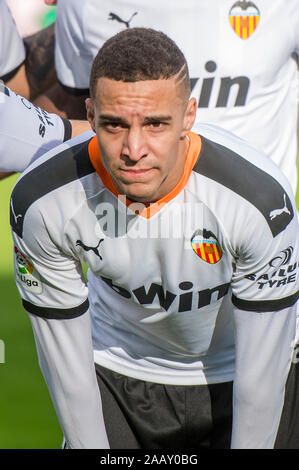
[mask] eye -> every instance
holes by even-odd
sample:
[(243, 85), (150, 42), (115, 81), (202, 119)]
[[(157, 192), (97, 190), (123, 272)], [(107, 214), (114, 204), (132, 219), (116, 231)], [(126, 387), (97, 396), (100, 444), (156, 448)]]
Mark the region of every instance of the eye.
[(120, 124), (118, 123), (113, 123), (115, 122), (106, 124), (106, 127), (112, 129), (116, 129), (120, 127)]
[(105, 122), (107, 121), (100, 123), (100, 127), (104, 129), (108, 132), (114, 132), (120, 130), (123, 126), (118, 122)]
[(148, 129), (158, 131), (163, 130), (167, 124), (166, 122), (160, 121), (151, 121), (147, 123), (147, 125)]

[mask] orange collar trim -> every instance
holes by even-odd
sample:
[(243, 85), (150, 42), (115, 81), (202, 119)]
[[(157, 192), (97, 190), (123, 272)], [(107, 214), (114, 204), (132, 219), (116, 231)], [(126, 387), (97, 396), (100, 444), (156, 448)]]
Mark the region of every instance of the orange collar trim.
[[(145, 207), (139, 215), (148, 219), (162, 209), (166, 204), (177, 196), (183, 189), (186, 185), (195, 164), (201, 151), (202, 144), (201, 137), (193, 132), (188, 132), (189, 143), (185, 163), (184, 170), (181, 178), (177, 184), (169, 193), (159, 200), (151, 204), (147, 207)], [(94, 168), (108, 190), (123, 201), (124, 198), (115, 187), (111, 177), (103, 165), (96, 136), (94, 136), (90, 141), (88, 147), (89, 158)], [(127, 198), (125, 199), (127, 207), (134, 203)]]

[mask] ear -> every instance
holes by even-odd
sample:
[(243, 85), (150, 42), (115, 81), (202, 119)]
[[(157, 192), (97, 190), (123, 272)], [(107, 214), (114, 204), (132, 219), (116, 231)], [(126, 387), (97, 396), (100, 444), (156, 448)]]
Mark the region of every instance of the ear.
[(92, 101), (91, 98), (87, 98), (85, 101), (86, 108), (87, 114), (87, 120), (88, 120), (93, 131), (96, 132), (95, 119), (95, 115), (94, 106)]
[(184, 139), (193, 126), (195, 121), (197, 109), (197, 102), (195, 98), (190, 98), (187, 104), (184, 116), (183, 127), (181, 138)]

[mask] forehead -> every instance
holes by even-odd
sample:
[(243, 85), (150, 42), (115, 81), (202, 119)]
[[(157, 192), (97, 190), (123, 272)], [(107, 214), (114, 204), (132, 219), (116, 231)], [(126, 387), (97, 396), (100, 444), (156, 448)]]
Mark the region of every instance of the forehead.
[(180, 87), (174, 78), (169, 79), (149, 80), (134, 82), (123, 82), (101, 77), (97, 83), (97, 88), (95, 100), (95, 104), (99, 112), (113, 111), (120, 112), (126, 110), (132, 112), (135, 110), (137, 112), (147, 111), (154, 112), (167, 110), (170, 112), (183, 104), (182, 94)]

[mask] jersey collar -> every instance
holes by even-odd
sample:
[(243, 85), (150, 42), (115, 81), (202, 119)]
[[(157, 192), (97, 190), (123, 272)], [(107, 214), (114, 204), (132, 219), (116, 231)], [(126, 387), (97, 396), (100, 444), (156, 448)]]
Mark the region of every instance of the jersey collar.
[[(187, 183), (194, 166), (200, 154), (202, 146), (201, 136), (189, 131), (188, 136), (189, 143), (185, 163), (184, 170), (180, 180), (174, 188), (166, 195), (162, 198), (143, 210), (139, 215), (146, 218), (150, 218), (169, 202), (173, 199), (183, 190)], [(121, 196), (120, 194), (114, 185), (111, 177), (103, 165), (96, 136), (94, 136), (90, 141), (88, 147), (89, 158), (93, 166), (106, 188), (117, 197)], [(128, 207), (133, 202), (126, 198), (126, 203)]]

